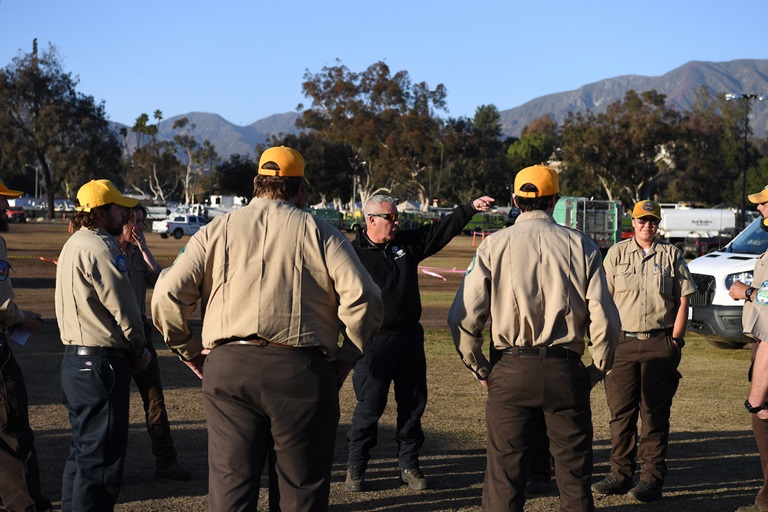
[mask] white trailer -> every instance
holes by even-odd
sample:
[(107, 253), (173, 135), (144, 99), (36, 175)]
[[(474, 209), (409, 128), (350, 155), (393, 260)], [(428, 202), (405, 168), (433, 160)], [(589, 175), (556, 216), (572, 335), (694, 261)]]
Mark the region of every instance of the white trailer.
[(734, 211), (729, 209), (685, 208), (662, 208), (658, 234), (682, 250), (686, 236), (692, 233), (703, 232), (714, 232), (721, 233), (726, 230), (733, 230), (736, 225), (736, 215)]

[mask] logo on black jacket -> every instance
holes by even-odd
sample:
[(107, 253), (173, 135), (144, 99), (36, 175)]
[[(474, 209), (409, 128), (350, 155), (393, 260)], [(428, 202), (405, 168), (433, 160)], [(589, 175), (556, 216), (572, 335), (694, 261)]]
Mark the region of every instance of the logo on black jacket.
[(396, 245), (393, 245), (391, 249), (392, 252), (395, 260), (405, 256), (405, 251), (401, 248)]

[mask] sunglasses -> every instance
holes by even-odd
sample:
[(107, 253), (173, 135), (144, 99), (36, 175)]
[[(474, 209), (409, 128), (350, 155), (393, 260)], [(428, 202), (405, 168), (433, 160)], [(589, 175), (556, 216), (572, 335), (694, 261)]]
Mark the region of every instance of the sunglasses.
[(396, 221), (398, 217), (398, 213), (380, 213), (376, 214), (368, 214), (369, 216), (378, 217), (382, 218), (390, 222), (392, 222)]
[(650, 225), (654, 227), (658, 227), (660, 222), (661, 221), (657, 220), (653, 219), (653, 220), (638, 218), (639, 219), (635, 219), (639, 226), (644, 226), (648, 223), (650, 223)]

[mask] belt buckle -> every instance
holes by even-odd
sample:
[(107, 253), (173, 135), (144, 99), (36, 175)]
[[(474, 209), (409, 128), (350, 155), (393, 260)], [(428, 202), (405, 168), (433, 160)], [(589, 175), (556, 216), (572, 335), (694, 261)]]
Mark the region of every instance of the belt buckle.
[(640, 332), (638, 333), (637, 334), (637, 339), (642, 340), (646, 340), (650, 338), (651, 337), (650, 333), (646, 332)]

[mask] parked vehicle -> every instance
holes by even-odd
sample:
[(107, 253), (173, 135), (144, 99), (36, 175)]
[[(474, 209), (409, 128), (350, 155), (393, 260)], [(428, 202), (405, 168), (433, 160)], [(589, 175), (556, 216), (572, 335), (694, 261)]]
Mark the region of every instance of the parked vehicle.
[(8, 206), (6, 212), (6, 216), (9, 222), (26, 222), (26, 213), (23, 207), (19, 206)]
[(343, 213), (337, 210), (310, 207), (307, 211), (309, 211), (312, 215), (329, 223), (340, 230), (344, 227), (343, 220)]
[(733, 230), (728, 230), (724, 232), (711, 231), (697, 232), (691, 232), (685, 239), (683, 249), (683, 253), (685, 257), (691, 257), (696, 258), (705, 254), (723, 249), (726, 245), (732, 241), (733, 237)]
[(692, 232), (699, 232), (703, 231), (721, 233), (735, 229), (736, 223), (736, 215), (734, 211), (729, 209), (695, 208), (661, 208), (661, 219), (658, 231), (658, 236), (663, 238), (683, 251), (686, 237)]
[(152, 222), (152, 232), (160, 234), (161, 238), (167, 238), (170, 234), (176, 239), (180, 239), (185, 235), (193, 235), (209, 222), (205, 217), (195, 215), (179, 214), (173, 214), (164, 220)]
[(505, 213), (479, 212), (474, 214), (470, 221), (468, 222), (463, 231), (464, 234), (469, 235), (473, 233), (487, 233), (497, 231), (504, 228), (509, 215)]
[(751, 285), (755, 263), (758, 256), (768, 249), (768, 233), (761, 228), (762, 221), (759, 219), (754, 221), (721, 251), (715, 251), (695, 259), (688, 264), (698, 291), (690, 297), (690, 305), (688, 330), (704, 336), (710, 344), (722, 348), (741, 348), (751, 340), (742, 334), (742, 317), (743, 301), (735, 301), (729, 296), (728, 292), (733, 282), (738, 281)]
[(616, 200), (593, 200), (582, 197), (571, 197), (565, 196), (560, 198), (553, 212), (553, 219), (560, 224), (583, 232), (596, 242), (601, 251), (606, 252), (609, 247), (616, 243), (622, 238), (621, 231), (621, 220), (623, 213), (623, 208), (621, 202)]

